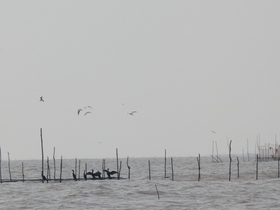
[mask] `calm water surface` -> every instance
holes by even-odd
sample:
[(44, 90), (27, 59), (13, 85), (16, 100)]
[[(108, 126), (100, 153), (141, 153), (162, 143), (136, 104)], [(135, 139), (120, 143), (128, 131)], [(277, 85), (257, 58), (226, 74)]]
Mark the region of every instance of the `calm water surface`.
[[(196, 157), (179, 157), (173, 158), (174, 170), (174, 181), (171, 180), (171, 162), (169, 157), (167, 160), (167, 174), (168, 178), (164, 178), (164, 158), (130, 158), (129, 163), (131, 170), (131, 179), (127, 179), (128, 171), (126, 164), (126, 158), (120, 160), (122, 161), (121, 176), (124, 179), (116, 180), (83, 180), (82, 172), (85, 168), (86, 162), (88, 171), (92, 169), (101, 171), (102, 160), (98, 159), (81, 159), (80, 172), (81, 181), (76, 181), (72, 180), (59, 182), (53, 180), (48, 183), (43, 183), (39, 181), (29, 181), (5, 182), (0, 185), (1, 192), (0, 201), (0, 209), (280, 209), (279, 192), (278, 165), (278, 161), (264, 162), (259, 162), (259, 169), (258, 180), (256, 180), (256, 164), (255, 160), (245, 161), (240, 161), (240, 178), (237, 177), (237, 164), (235, 160), (232, 164), (232, 178), (229, 182), (229, 164), (227, 156), (223, 158), (223, 163), (212, 163), (211, 158), (205, 157), (201, 157), (201, 181), (197, 181), (198, 171)], [(24, 163), (24, 169), (25, 179), (40, 179), (41, 167), (41, 160), (27, 160), (29, 161), (11, 161), (11, 172), (12, 180), (18, 180), (22, 179), (22, 162)], [(72, 169), (75, 169), (75, 160), (63, 160), (63, 166), (62, 179), (72, 179)], [(2, 161), (2, 179), (9, 180), (9, 173), (7, 161)], [(110, 170), (116, 170), (116, 159), (106, 159), (106, 168), (110, 168)], [(56, 162), (56, 178), (59, 178), (59, 174), (60, 160)], [(149, 180), (148, 165), (148, 160), (150, 160), (151, 166), (151, 180)], [(52, 159), (50, 162), (51, 178), (53, 178), (54, 172)], [(157, 186), (159, 192), (160, 200), (158, 197), (155, 185)], [(77, 166), (77, 175), (79, 177), (78, 170)]]

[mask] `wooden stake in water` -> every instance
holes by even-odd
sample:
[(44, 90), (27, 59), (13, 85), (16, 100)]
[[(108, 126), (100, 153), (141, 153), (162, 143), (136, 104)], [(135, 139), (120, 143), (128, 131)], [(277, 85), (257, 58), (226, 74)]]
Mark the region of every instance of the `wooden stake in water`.
[(1, 146), (0, 148), (0, 183), (2, 183), (2, 159), (1, 150)]
[(118, 179), (120, 179), (120, 175), (121, 171), (122, 161), (120, 161), (120, 165), (118, 173)]
[(148, 160), (149, 172), (149, 180), (151, 180), (151, 173), (150, 160)]
[(103, 159), (102, 164), (102, 177), (104, 180), (105, 176), (105, 171), (104, 171), (106, 167), (105, 163), (105, 159)]
[(130, 179), (130, 167), (128, 163), (129, 159), (129, 157), (127, 157), (127, 161), (128, 173), (128, 179)]
[(56, 167), (55, 154), (55, 148), (54, 146), (53, 155), (54, 169), (54, 181), (56, 178), (55, 179), (56, 172)]
[(24, 165), (22, 161), (22, 171), (23, 183), (24, 181)]
[[(42, 174), (44, 174), (44, 157), (43, 144), (42, 129), (41, 127), (40, 129), (40, 133), (41, 141), (41, 145), (42, 159)], [(43, 182), (44, 182), (43, 178), (42, 181)]]
[(47, 179), (50, 180), (51, 178), (50, 169), (49, 162), (49, 158), (47, 155)]
[(230, 161), (229, 168), (229, 182), (231, 179), (231, 165), (232, 161), (231, 154), (231, 146), (232, 140), (230, 140), (229, 147), (229, 157)]
[(75, 174), (77, 174), (77, 158), (75, 158)]
[(201, 169), (200, 164), (200, 153), (198, 157), (197, 156), (198, 168), (198, 180), (199, 182), (201, 178), (200, 171)]
[(237, 156), (237, 176), (239, 179), (239, 158)]
[(10, 181), (12, 181), (11, 175), (10, 164), (10, 160), (9, 151), (8, 154), (8, 165), (9, 173)]
[(280, 158), (278, 156), (278, 179), (279, 177), (279, 171), (280, 167), (279, 162), (280, 162)]
[(165, 158), (164, 171), (164, 178), (168, 178), (166, 176), (166, 166), (167, 162), (166, 155), (166, 148), (165, 150)]
[(79, 168), (78, 173), (78, 179), (80, 182), (80, 170), (81, 160), (79, 160), (78, 170)]
[(60, 170), (60, 183), (62, 180), (62, 155), (61, 157)]
[(171, 163), (172, 177), (172, 181), (174, 181), (174, 176), (173, 163), (173, 158), (171, 158)]
[[(116, 148), (116, 153), (117, 167), (117, 172), (119, 173), (119, 168), (118, 155), (118, 148)], [(119, 178), (119, 174), (118, 175)]]
[(257, 153), (256, 160), (256, 180), (258, 180), (258, 158), (259, 160), (258, 155)]
[(157, 185), (155, 185), (158, 197), (158, 199), (160, 199), (159, 192), (157, 188)]

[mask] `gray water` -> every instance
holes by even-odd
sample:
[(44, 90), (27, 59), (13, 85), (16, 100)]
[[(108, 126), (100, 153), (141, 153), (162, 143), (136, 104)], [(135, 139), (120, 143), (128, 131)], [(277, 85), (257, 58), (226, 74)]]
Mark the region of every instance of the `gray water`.
[[(72, 180), (59, 182), (53, 181), (43, 183), (40, 181), (18, 181), (22, 179), (22, 161), (24, 164), (24, 169), (25, 179), (40, 179), (41, 169), (41, 160), (15, 161), (11, 160), (11, 170), (12, 180), (19, 180), (16, 182), (3, 182), (0, 186), (0, 209), (280, 209), (279, 192), (278, 165), (278, 161), (263, 162), (259, 162), (259, 169), (258, 180), (256, 180), (256, 164), (255, 160), (245, 161), (240, 160), (240, 178), (237, 177), (237, 163), (233, 160), (232, 167), (231, 181), (229, 181), (229, 162), (227, 157), (223, 157), (223, 163), (212, 163), (211, 158), (207, 157), (201, 157), (201, 181), (197, 181), (198, 175), (198, 169), (196, 157), (178, 157), (173, 159), (174, 168), (174, 181), (171, 180), (171, 162), (169, 157), (167, 160), (167, 174), (168, 178), (164, 178), (164, 158), (130, 158), (129, 163), (131, 170), (131, 179), (127, 179), (128, 171), (126, 164), (126, 158), (120, 159), (122, 161), (121, 176), (124, 179), (116, 180), (90, 180), (84, 181), (82, 174), (86, 162), (88, 171), (92, 169), (101, 171), (102, 159), (81, 159), (81, 181), (76, 181)], [(62, 179), (72, 178), (72, 171), (75, 167), (75, 160), (63, 160), (63, 170)], [(2, 177), (5, 181), (10, 179), (7, 161), (2, 161)], [(106, 168), (110, 168), (110, 170), (116, 170), (116, 159), (106, 159)], [(59, 178), (59, 174), (60, 160), (56, 160), (56, 178)], [(151, 167), (151, 180), (149, 180), (148, 163), (150, 159)], [(51, 177), (53, 179), (53, 161), (50, 159)], [(160, 200), (158, 197), (155, 184), (159, 192)]]

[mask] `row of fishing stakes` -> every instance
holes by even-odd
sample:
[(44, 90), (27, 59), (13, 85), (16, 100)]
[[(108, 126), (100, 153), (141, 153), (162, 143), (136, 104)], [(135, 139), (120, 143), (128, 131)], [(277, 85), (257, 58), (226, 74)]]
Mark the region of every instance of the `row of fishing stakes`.
[[(22, 179), (12, 179), (10, 158), (10, 154), (8, 151), (8, 164), (9, 176), (9, 180), (3, 180), (2, 173), (2, 161), (1, 146), (0, 149), (0, 183), (6, 182), (27, 181), (36, 181), (41, 180), (42, 182), (46, 181), (51, 180), (51, 176), (49, 162), (49, 157), (47, 157), (47, 173), (45, 178), (44, 163), (44, 155), (43, 140), (42, 127), (40, 130), (41, 143), (42, 161), (42, 166), (41, 173), (42, 179), (26, 179), (24, 172), (24, 166), (23, 161), (21, 167), (22, 175)], [(118, 150), (116, 147), (116, 159), (117, 175), (117, 179), (120, 179), (120, 175), (122, 166), (122, 161), (119, 161)], [(229, 145), (229, 181), (231, 181), (232, 163), (231, 150), (232, 140), (230, 140)], [(201, 181), (201, 164), (200, 153), (197, 158), (198, 168), (198, 181)], [(53, 180), (57, 180), (56, 177), (56, 168), (55, 151), (54, 147), (53, 154), (53, 167), (54, 171), (53, 176)], [(165, 148), (164, 161), (164, 178), (168, 178), (166, 173), (167, 171), (166, 165), (167, 165), (166, 149)], [(63, 181), (62, 180), (62, 170), (63, 156), (61, 156), (60, 167), (60, 171), (59, 182)], [(171, 180), (174, 181), (173, 158), (171, 158)], [(105, 158), (102, 161), (102, 178), (105, 178), (104, 170), (106, 169), (105, 164)], [(256, 179), (258, 179), (258, 163), (259, 157), (257, 153), (256, 158)], [(131, 167), (129, 165), (129, 157), (127, 157), (127, 161), (128, 175), (128, 179), (130, 179), (130, 171)], [(151, 162), (152, 161), (148, 160), (149, 174), (149, 180), (151, 180)], [(237, 176), (239, 179), (239, 159), (237, 156)], [(278, 179), (280, 176), (280, 158), (278, 158)], [(80, 171), (81, 162), (79, 159), (78, 174), (78, 178), (80, 181)], [(77, 174), (77, 168), (78, 162), (76, 157), (75, 162), (75, 174)], [(87, 172), (87, 165), (85, 162), (85, 168), (84, 172)], [(73, 180), (71, 179), (63, 179), (66, 180)], [(217, 160), (213, 162), (218, 162)], [(213, 159), (213, 154), (212, 157)], [(221, 162), (223, 161), (218, 161)]]

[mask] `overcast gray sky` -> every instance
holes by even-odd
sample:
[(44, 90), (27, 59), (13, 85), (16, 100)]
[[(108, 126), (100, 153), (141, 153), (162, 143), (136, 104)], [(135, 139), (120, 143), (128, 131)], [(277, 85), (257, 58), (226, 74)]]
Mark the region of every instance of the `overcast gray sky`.
[[(255, 142), (260, 133), (261, 143), (275, 143), (275, 136), (280, 130), (280, 100), (279, 96), (280, 84), (280, 22), (280, 1), (150, 1), (89, 1), (55, 0), (37, 1), (0, 1), (0, 99), (1, 103), (0, 116), (0, 143), (3, 159), (9, 151), (12, 159), (41, 159), (40, 128), (43, 128), (45, 155), (51, 157), (55, 146), (57, 156), (68, 158), (98, 158), (115, 157), (115, 148), (119, 148), (119, 157), (140, 157), (163, 156), (166, 148), (168, 156), (185, 156), (210, 155), (212, 151), (212, 142), (217, 140), (219, 153), (228, 153), (227, 139), (232, 140), (232, 152), (242, 154), (242, 147), (246, 151), (248, 137), (250, 153), (255, 153)], [(84, 117), (85, 109), (78, 116), (77, 109), (92, 105), (92, 112)], [(138, 111), (133, 116), (126, 114), (134, 110)], [(46, 102), (39, 102), (41, 95)]]

